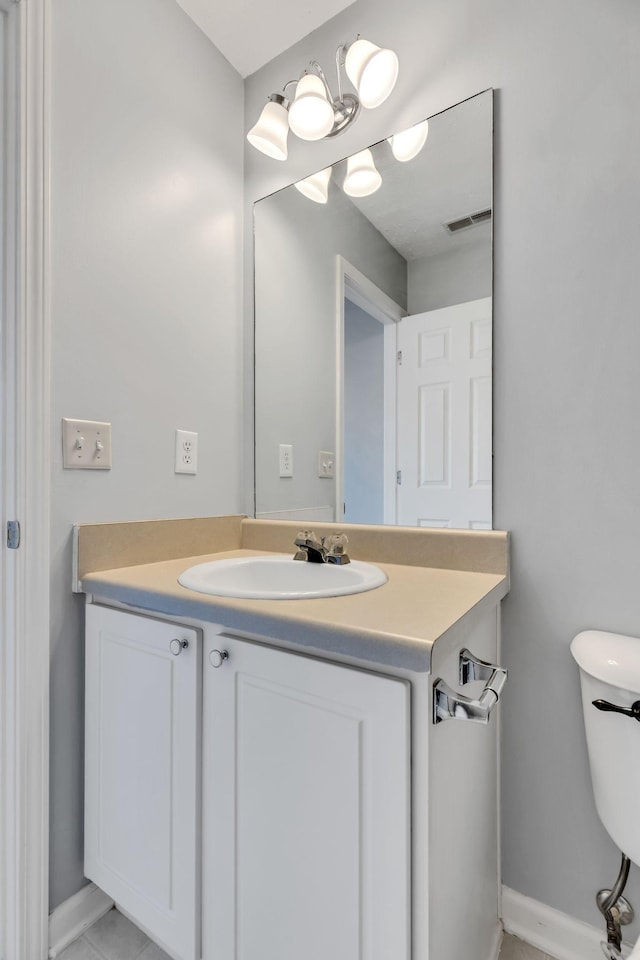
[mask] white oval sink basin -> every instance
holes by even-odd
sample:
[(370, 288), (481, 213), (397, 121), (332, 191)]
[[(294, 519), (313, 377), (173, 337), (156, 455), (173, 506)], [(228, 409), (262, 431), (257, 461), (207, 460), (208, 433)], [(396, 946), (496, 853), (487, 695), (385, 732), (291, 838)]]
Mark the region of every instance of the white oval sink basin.
[(252, 599), (307, 599), (339, 596), (363, 592), (377, 588), (387, 581), (386, 574), (373, 564), (357, 561), (342, 565), (297, 561), (280, 555), (269, 556), (226, 558), (198, 564), (184, 571), (177, 579), (181, 585), (195, 591), (216, 596)]

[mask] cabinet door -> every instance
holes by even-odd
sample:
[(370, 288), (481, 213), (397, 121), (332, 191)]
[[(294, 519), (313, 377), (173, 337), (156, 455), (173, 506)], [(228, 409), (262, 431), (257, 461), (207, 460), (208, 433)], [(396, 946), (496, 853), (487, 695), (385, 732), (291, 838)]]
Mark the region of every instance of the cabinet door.
[(196, 960), (200, 957), (199, 859), (197, 855), (199, 836), (198, 770), (200, 745), (199, 642), (198, 631), (96, 605), (87, 605), (86, 630), (85, 856), (85, 873), (154, 939), (179, 960)]
[[(204, 678), (203, 957), (209, 960), (408, 960), (409, 953), (409, 684), (218, 634), (205, 639)], [(218, 668), (220, 658), (216, 650), (229, 652)]]

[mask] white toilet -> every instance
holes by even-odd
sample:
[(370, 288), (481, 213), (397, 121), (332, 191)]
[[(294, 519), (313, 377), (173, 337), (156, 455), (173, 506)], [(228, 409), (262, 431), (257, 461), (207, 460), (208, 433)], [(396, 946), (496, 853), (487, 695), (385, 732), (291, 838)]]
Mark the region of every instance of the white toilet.
[[(602, 943), (605, 955), (612, 960), (620, 959), (620, 923), (630, 922), (624, 915), (628, 904), (621, 895), (629, 871), (629, 858), (640, 865), (640, 820), (637, 813), (640, 808), (640, 638), (595, 631), (587, 631), (575, 636), (570, 649), (580, 669), (583, 709), (593, 790), (598, 813), (606, 829), (623, 854), (621, 870), (610, 897), (601, 892), (596, 899), (607, 923), (607, 942)], [(630, 956), (640, 959), (640, 940)]]

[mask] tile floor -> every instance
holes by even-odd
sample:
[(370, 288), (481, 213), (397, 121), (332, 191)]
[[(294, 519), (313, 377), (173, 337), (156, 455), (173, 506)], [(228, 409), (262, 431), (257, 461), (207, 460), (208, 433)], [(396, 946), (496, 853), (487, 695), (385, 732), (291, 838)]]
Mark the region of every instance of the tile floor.
[(521, 940), (509, 935), (505, 935), (499, 957), (499, 960), (555, 960), (550, 955), (543, 953)]
[[(113, 909), (85, 932), (81, 938), (70, 945), (60, 955), (58, 960), (169, 960), (167, 954), (151, 941), (121, 914)], [(505, 935), (499, 960), (553, 960), (553, 959), (514, 937)]]
[(113, 908), (93, 925), (77, 940), (66, 948), (59, 956), (58, 960), (169, 960), (169, 956), (120, 913)]

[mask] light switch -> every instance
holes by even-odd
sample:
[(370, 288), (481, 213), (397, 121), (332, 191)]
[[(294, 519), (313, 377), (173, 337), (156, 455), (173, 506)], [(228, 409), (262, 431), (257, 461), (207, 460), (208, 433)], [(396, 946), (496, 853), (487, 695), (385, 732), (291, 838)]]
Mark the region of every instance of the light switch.
[(110, 470), (112, 465), (111, 442), (111, 423), (82, 420), (62, 419), (63, 467), (69, 469)]
[(321, 478), (334, 478), (335, 473), (334, 458), (334, 453), (328, 451), (320, 450), (318, 456), (318, 476)]

